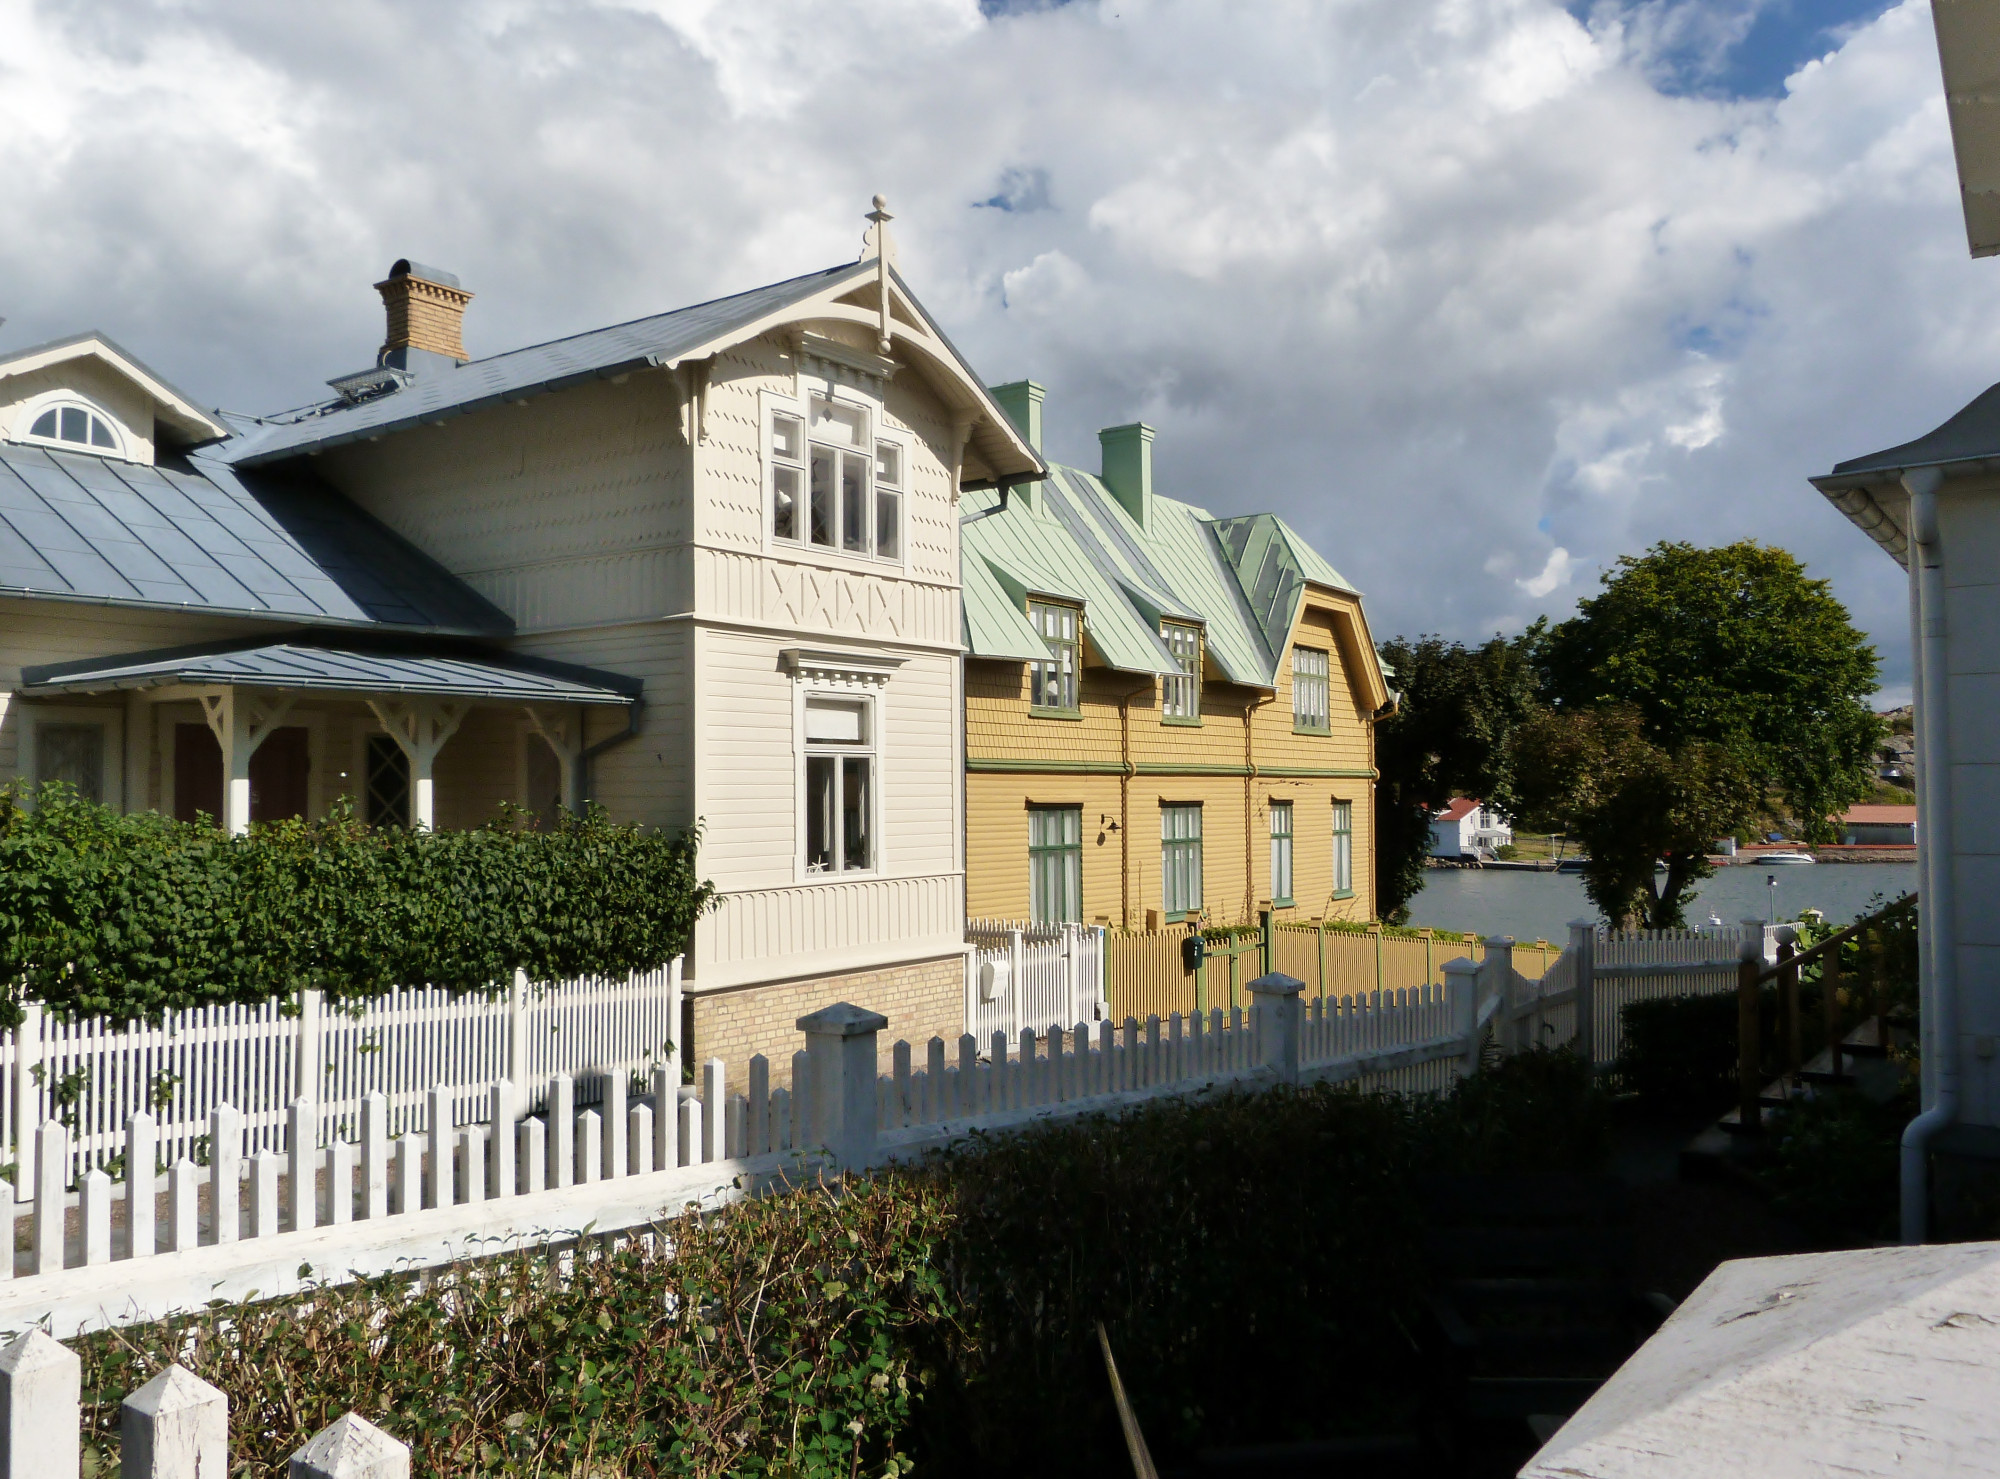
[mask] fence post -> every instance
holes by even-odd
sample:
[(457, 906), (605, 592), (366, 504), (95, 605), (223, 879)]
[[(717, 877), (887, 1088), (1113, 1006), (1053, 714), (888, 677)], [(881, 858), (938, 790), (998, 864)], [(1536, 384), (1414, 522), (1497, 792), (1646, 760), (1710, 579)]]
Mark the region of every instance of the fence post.
[(65, 1191), (69, 1158), (67, 1128), (59, 1121), (51, 1120), (41, 1125), (37, 1133), (34, 1160), (37, 1170), (33, 1224), (34, 1271), (39, 1274), (58, 1272), (63, 1268), (65, 1248)]
[(1488, 981), (1488, 994), (1497, 996), (1501, 1003), (1501, 1013), (1504, 1024), (1496, 1035), (1511, 1055), (1524, 1049), (1525, 1026), (1518, 1012), (1518, 1003), (1514, 1000), (1512, 956), (1515, 941), (1513, 937), (1495, 935), (1485, 939), (1483, 957), (1480, 968)]
[(1782, 968), (1780, 976), (1781, 1006), (1786, 1054), (1786, 1076), (1795, 1088), (1802, 1066), (1802, 1033), (1799, 1002), (1800, 969), (1791, 963), (1798, 952), (1796, 946), (1797, 932), (1793, 926), (1782, 925), (1777, 930), (1779, 963)]
[[(156, 1234), (158, 1137), (156, 1122), (151, 1114), (141, 1111), (128, 1115), (125, 1129), (126, 1151), (126, 1190), (129, 1258), (153, 1257), (157, 1244)], [(11, 1237), (0, 1258), (7, 1258), (11, 1274)]]
[(228, 1474), (228, 1400), (226, 1394), (177, 1365), (172, 1365), (122, 1402), (120, 1416), (122, 1479), (180, 1479), (184, 1477)]
[(670, 1027), (669, 1048), (666, 1060), (670, 1078), (677, 1099), (679, 1086), (682, 1082), (683, 990), (684, 955), (675, 955), (667, 965), (668, 1017)]
[(17, 1186), (31, 1187), (39, 1184), (36, 1156), (38, 1141), (40, 1097), (36, 1071), (41, 1064), (41, 1036), (42, 1006), (37, 1002), (23, 1002), (22, 1021), (15, 1030), (16, 1046), (13, 1083), (9, 1088), (14, 1097), (15, 1158), (17, 1163)]
[(1374, 938), (1375, 989), (1378, 993), (1383, 989), (1384, 973), (1383, 950), (1384, 930), (1378, 923), (1369, 930)]
[(288, 1459), (287, 1479), (408, 1479), (411, 1471), (411, 1448), (351, 1411), (314, 1436)]
[(513, 1127), (516, 1121), (514, 1088), (512, 1080), (502, 1079), (493, 1085), (490, 1091), (490, 1151), (491, 1163), (489, 1175), (490, 1195), (496, 1199), (508, 1199), (516, 1194), (517, 1170), (517, 1146)]
[(317, 1207), (317, 1140), (318, 1118), (314, 1099), (308, 1094), (295, 1099), (288, 1109), (288, 1198), (293, 1230), (304, 1230), (314, 1227)]
[[(507, 1081), (525, 1091), (528, 1084), (528, 1020), (527, 1016), (528, 980), (525, 968), (516, 967), (510, 987), (508, 1003), (508, 1060)], [(499, 1139), (499, 1128), (495, 1126), (496, 1144)]]
[[(1747, 1135), (1761, 1132), (1761, 1121), (1759, 976), (1761, 972), (1763, 939), (1761, 921), (1745, 920), (1745, 937), (1741, 945), (1738, 972), (1739, 1059), (1738, 1063), (1740, 1128)], [(1756, 926), (1754, 932), (1747, 927)]]
[(1317, 974), (1317, 996), (1323, 1000), (1326, 995), (1325, 970), (1325, 922), (1323, 917), (1315, 921)]
[(1023, 931), (1013, 929), (1008, 931), (1009, 945), (1009, 998), (1011, 1014), (1011, 1037), (1017, 1040), (1023, 1028), (1021, 1004), (1024, 967)]
[(1468, 958), (1455, 958), (1444, 963), (1445, 988), (1454, 1026), (1454, 1034), (1463, 1041), (1463, 1070), (1466, 1075), (1474, 1074), (1479, 1066), (1481, 1038), (1478, 1028), (1478, 966)]
[(1273, 970), (1273, 940), (1272, 909), (1259, 909), (1260, 943), (1260, 976), (1272, 974)]
[(1595, 950), (1597, 931), (1594, 921), (1576, 920), (1569, 924), (1570, 949), (1574, 963), (1575, 1050), (1587, 1066), (1595, 1066)]
[[(826, 1146), (841, 1169), (859, 1169), (873, 1158), (877, 1131), (877, 1034), (888, 1027), (887, 1018), (844, 1001), (797, 1019), (797, 1029), (806, 1034), (811, 1102), (808, 1141)], [(1016, 955), (1019, 950), (1019, 931), (1011, 932)]]
[(80, 1472), (80, 1357), (44, 1332), (33, 1328), (0, 1350), (0, 1456), (8, 1460), (7, 1474), (25, 1479), (69, 1479)]
[(1304, 989), (1303, 981), (1282, 973), (1268, 972), (1248, 983), (1257, 1019), (1257, 1042), (1261, 1052), (1261, 1066), (1270, 1071), (1277, 1082), (1296, 1086), (1300, 1075), (1300, 1045), (1299, 1036), (1300, 994)]
[(323, 1086), (324, 1059), (323, 1036), (323, 991), (309, 987), (299, 993), (299, 1014), (296, 1043), (293, 1100), (302, 1098), (317, 1106)]

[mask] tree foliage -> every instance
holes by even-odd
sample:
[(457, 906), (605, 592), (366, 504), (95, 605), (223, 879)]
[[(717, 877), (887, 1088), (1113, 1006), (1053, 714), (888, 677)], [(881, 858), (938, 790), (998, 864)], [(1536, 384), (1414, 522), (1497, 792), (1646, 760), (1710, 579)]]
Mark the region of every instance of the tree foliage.
[(1512, 770), (1509, 755), (1512, 732), (1535, 708), (1533, 672), (1518, 645), (1497, 637), (1474, 647), (1433, 637), (1394, 639), (1380, 648), (1384, 664), (1394, 668), (1397, 710), (1376, 726), (1376, 762), (1381, 777), (1377, 787), (1376, 884), (1379, 916), (1399, 922), (1408, 916), (1408, 902), (1422, 888), (1424, 859), (1430, 849), (1432, 816), (1455, 795), (1477, 796), (1504, 811), (1511, 811)]
[(540, 980), (653, 968), (680, 952), (714, 891), (696, 872), (699, 831), (674, 836), (612, 822), (599, 808), (537, 831), (516, 811), (472, 831), (440, 832), (366, 828), (343, 803), (321, 820), (263, 824), (238, 837), (150, 812), (127, 816), (82, 799), (71, 788), (48, 784), (29, 797), (12, 787), (0, 789), (0, 970), (8, 984), (0, 1002), (0, 1026), (18, 1023), (22, 1001), (39, 1001), (61, 1012), (133, 1020), (202, 1004), (258, 1003), (316, 986), (335, 999), (373, 996), (395, 986), (430, 985), (470, 993), (499, 988), (521, 967)]
[(1695, 741), (1721, 746), (1760, 784), (1778, 795), (1809, 841), (1832, 841), (1835, 817), (1873, 792), (1872, 758), (1882, 727), (1868, 705), (1879, 675), (1876, 655), (1824, 580), (1809, 579), (1801, 562), (1782, 549), (1742, 541), (1713, 549), (1662, 541), (1641, 557), (1624, 557), (1604, 579), (1603, 592), (1580, 603), (1577, 616), (1529, 638), (1544, 697), (1563, 710), (1625, 705), (1638, 713), (1646, 738), (1673, 755)]
[[(1667, 928), (1679, 925), (1696, 882), (1713, 870), (1706, 858), (1716, 836), (1729, 831), (1758, 803), (1758, 788), (1734, 755), (1721, 745), (1694, 739), (1673, 752), (1649, 740), (1637, 711), (1623, 706), (1575, 711), (1545, 710), (1525, 724), (1515, 740), (1516, 791), (1520, 817), (1536, 828), (1567, 832), (1588, 855), (1582, 871), (1586, 892), (1610, 921), (1621, 927)], [(1656, 861), (1667, 864), (1656, 883)]]

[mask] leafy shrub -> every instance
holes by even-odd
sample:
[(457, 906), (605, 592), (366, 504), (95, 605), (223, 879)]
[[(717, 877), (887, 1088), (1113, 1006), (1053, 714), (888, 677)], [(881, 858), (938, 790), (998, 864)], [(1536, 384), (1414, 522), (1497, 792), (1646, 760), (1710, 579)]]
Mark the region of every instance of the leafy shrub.
[[(1643, 1103), (1663, 1110), (1720, 1113), (1735, 1101), (1738, 1089), (1739, 1031), (1737, 995), (1733, 992), (1681, 996), (1630, 1003), (1621, 1010), (1625, 1044), (1615, 1067), (1618, 1080), (1625, 1089), (1637, 1093)], [(1775, 992), (1765, 991), (1763, 1041), (1771, 1040), (1777, 1019)]]
[(1606, 1109), (1574, 1057), (1540, 1052), (1507, 1061), (1437, 1101), (1318, 1087), (1159, 1101), (1118, 1118), (1098, 1116), (975, 1141), (916, 1168), (832, 1186), (808, 1185), (711, 1214), (668, 1218), (647, 1242), (576, 1254), (573, 1264), (520, 1252), (422, 1277), (393, 1276), (86, 1337), (84, 1383), (96, 1471), (116, 1464), (118, 1401), (175, 1358), (230, 1395), (233, 1457), (242, 1470), (271, 1473), (309, 1436), (351, 1407), (413, 1444), (416, 1474), (840, 1475), (947, 1474), (1105, 1474), (1125, 1464), (1094, 1335), (1103, 1319), (1156, 1456), (1173, 1463), (1199, 1443), (1388, 1428), (1417, 1393), (1398, 1325), (1422, 1292), (1414, 1178), (1430, 1171), (1595, 1169), (1605, 1139)]
[(0, 999), (0, 1027), (18, 1023), (22, 1001), (40, 1001), (61, 1012), (131, 1020), (199, 1004), (260, 1002), (317, 986), (335, 1000), (375, 995), (395, 985), (427, 984), (464, 992), (497, 988), (519, 967), (542, 979), (649, 969), (677, 954), (714, 891), (696, 875), (698, 831), (672, 836), (614, 823), (598, 808), (537, 832), (516, 812), (469, 832), (367, 829), (344, 803), (314, 823), (292, 820), (255, 827), (243, 837), (149, 813), (124, 816), (52, 784), (28, 799), (14, 787), (0, 788), (0, 975), (10, 984)]
[(1863, 1245), (1874, 1239), (1893, 1239), (1898, 1231), (1900, 1138), (1905, 1125), (1918, 1112), (1913, 1082), (1903, 1092), (1880, 1104), (1853, 1090), (1822, 1091), (1810, 1099), (1796, 1101), (1774, 1117), (1769, 1133), (1771, 1160), (1759, 1173), (1776, 1207), (1795, 1220), (1815, 1248)]

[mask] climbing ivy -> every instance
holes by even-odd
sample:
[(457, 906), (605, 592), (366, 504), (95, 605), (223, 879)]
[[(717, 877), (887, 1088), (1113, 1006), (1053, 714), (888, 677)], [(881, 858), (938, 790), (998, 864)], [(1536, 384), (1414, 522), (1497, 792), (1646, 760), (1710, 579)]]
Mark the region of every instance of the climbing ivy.
[(670, 834), (614, 822), (598, 807), (539, 831), (524, 812), (506, 809), (489, 825), (457, 832), (367, 828), (343, 802), (319, 820), (264, 823), (235, 838), (205, 823), (182, 823), (155, 813), (121, 815), (55, 783), (28, 792), (17, 786), (0, 788), (0, 1024), (18, 1023), (23, 1002), (37, 1001), (63, 1013), (135, 1020), (197, 1005), (286, 999), (315, 986), (335, 1001), (375, 995), (395, 986), (426, 984), (464, 993), (504, 987), (518, 966), (539, 980), (653, 968), (680, 952), (714, 891), (696, 872), (699, 830)]

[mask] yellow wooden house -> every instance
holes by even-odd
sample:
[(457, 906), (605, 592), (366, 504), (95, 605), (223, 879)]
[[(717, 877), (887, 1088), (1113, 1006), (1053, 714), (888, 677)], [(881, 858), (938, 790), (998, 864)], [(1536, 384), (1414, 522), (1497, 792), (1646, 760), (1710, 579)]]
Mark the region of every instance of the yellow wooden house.
[[(1102, 430), (1098, 473), (1052, 463), (1047, 481), (967, 494), (961, 513), (966, 665), (967, 914), (975, 919), (1100, 922), (1128, 929), (1251, 921), (1267, 902), (1279, 918), (1373, 918), (1374, 720), (1391, 702), (1358, 591), (1275, 514), (1221, 517), (1153, 491), (1151, 427), (1135, 424)], [(993, 391), (1039, 452), (1043, 388), (1023, 380)]]

